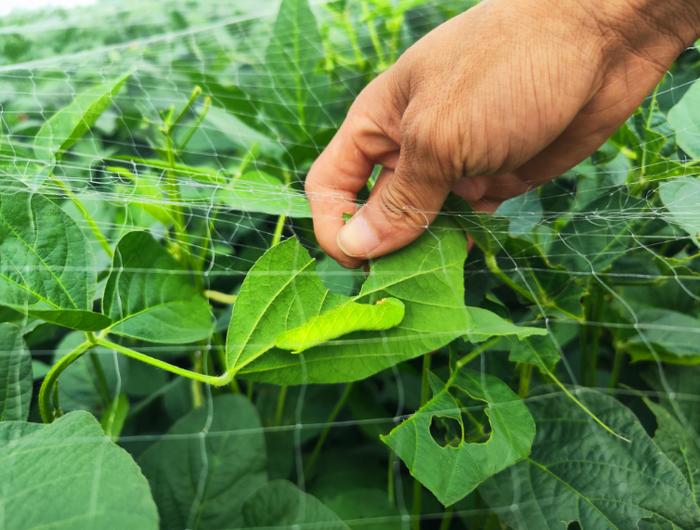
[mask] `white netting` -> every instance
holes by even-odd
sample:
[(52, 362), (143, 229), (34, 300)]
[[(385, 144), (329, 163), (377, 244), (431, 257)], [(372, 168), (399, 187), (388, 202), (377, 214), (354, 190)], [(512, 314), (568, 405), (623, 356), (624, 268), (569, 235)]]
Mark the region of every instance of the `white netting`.
[[(532, 404), (582, 399), (601, 420), (592, 438), (608, 436), (604, 426), (629, 437), (628, 425), (579, 388), (588, 387), (617, 398), (634, 411), (653, 437), (655, 422), (643, 400), (660, 400), (688, 435), (698, 428), (697, 364), (700, 360), (700, 271), (697, 246), (700, 191), (691, 148), (699, 126), (666, 117), (695, 83), (699, 64), (697, 51), (688, 50), (643, 107), (595, 156), (554, 182), (503, 205), (493, 217), (446, 205), (437, 228), (427, 229), (439, 250), (451, 232), (471, 231), (475, 244), (465, 264), (466, 301), (519, 324), (547, 329), (547, 348), (562, 358), (546, 377), (527, 364), (508, 363), (515, 346), (509, 340), (455, 340), (423, 360), (413, 355), (351, 383), (318, 385), (305, 357), (290, 369), (292, 386), (281, 386), (238, 377), (228, 386), (217, 388), (178, 377), (98, 345), (61, 374), (56, 397), (64, 412), (85, 408), (104, 420), (147, 472), (165, 528), (247, 528), (243, 518), (227, 527), (215, 513), (226, 513), (226, 500), (250, 495), (228, 481), (226, 464), (237, 460), (233, 448), (256, 444), (255, 434), (264, 433), (268, 477), (289, 480), (333, 509), (352, 528), (417, 528), (491, 528), (532, 524), (531, 506), (557, 500), (562, 492), (540, 491), (536, 503), (519, 475), (500, 474), (501, 494), (479, 490), (445, 510), (426, 489), (421, 493), (402, 461), (378, 438), (409, 418), (434, 395), (462, 359), (476, 372), (501, 377)], [(73, 10), (11, 15), (0, 24), (0, 171), (12, 179), (0, 181), (5, 200), (27, 189), (56, 201), (82, 229), (94, 251), (98, 301), (110, 290), (108, 277), (117, 241), (133, 230), (148, 230), (182, 269), (123, 266), (123, 272), (186, 277), (211, 301), (217, 326), (207, 339), (166, 343), (122, 336), (117, 343), (178, 367), (206, 374), (223, 374), (227, 365), (227, 327), (243, 278), (289, 271), (248, 271), (275, 242), (296, 236), (319, 262), (318, 271), (325, 285), (337, 294), (355, 295), (365, 278), (363, 272), (344, 270), (318, 249), (303, 194), (303, 179), (361, 89), (423, 34), (473, 3), (465, 0), (311, 2), (319, 27), (317, 40), (310, 21), (275, 28), (278, 2), (165, 0), (98, 3)], [(37, 143), (36, 136), (52, 115), (91, 89), (127, 76), (95, 123), (55, 160), (52, 139)], [(81, 343), (84, 334), (55, 324), (38, 324), (35, 315), (13, 307), (1, 320), (20, 323), (32, 355), (36, 382), (63, 356)], [(462, 416), (433, 414), (428, 435), (445, 447), (464, 435), (475, 444), (487, 441), (491, 427), (482, 403), (453, 388)], [(259, 418), (245, 425), (218, 404), (230, 392), (250, 398)], [(263, 528), (337, 528), (330, 523), (308, 520), (318, 508), (304, 497), (298, 518)], [(369, 337), (332, 337), (338, 344), (382, 346), (386, 355), (402, 356), (382, 334)], [(192, 474), (174, 485), (150, 445), (157, 442), (179, 472)], [(434, 335), (422, 330), (421, 341), (452, 334), (449, 328)], [(675, 181), (686, 184), (662, 192), (658, 184)], [(228, 403), (243, 417), (248, 405)], [(127, 409), (113, 410), (122, 395)], [(190, 422), (168, 431), (186, 416)]]

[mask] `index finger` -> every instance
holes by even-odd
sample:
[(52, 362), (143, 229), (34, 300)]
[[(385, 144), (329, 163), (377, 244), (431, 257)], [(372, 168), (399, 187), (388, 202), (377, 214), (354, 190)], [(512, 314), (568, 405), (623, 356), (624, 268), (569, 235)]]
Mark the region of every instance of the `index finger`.
[(372, 82), (358, 97), (340, 128), (327, 147), (311, 167), (306, 180), (306, 191), (311, 207), (316, 238), (325, 252), (342, 264), (348, 267), (358, 267), (362, 262), (344, 254), (337, 244), (337, 234), (344, 225), (343, 214), (354, 214), (357, 208), (356, 201), (357, 195), (366, 184), (376, 164), (391, 166), (395, 161), (398, 150), (398, 123), (401, 116), (396, 116), (395, 106), (388, 101), (393, 96), (385, 82), (385, 74)]

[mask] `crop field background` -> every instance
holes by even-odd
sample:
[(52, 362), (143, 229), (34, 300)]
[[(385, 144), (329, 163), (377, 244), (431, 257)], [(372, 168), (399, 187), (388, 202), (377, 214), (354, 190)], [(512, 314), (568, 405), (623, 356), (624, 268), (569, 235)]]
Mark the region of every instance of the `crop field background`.
[(548, 185), (506, 202), (492, 216), (477, 212), (451, 196), (435, 223), (412, 245), (356, 271), (344, 269), (318, 249), (303, 183), (309, 167), (336, 131), (355, 96), (419, 37), (476, 2), (464, 0), (349, 0), (343, 1), (127, 0), (4, 15), (0, 21), (0, 529), (372, 529), (660, 530), (700, 528), (700, 83), (700, 52), (689, 48), (629, 121), (592, 157)]

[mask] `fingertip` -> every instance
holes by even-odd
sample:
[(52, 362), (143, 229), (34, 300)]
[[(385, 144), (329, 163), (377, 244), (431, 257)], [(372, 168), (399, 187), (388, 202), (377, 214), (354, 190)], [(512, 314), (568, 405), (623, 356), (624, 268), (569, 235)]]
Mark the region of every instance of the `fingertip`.
[(340, 230), (337, 235), (336, 242), (341, 251), (348, 257), (356, 259), (368, 259), (373, 257), (373, 253), (381, 243), (381, 239), (373, 227), (368, 222), (362, 211), (360, 211), (344, 226)]

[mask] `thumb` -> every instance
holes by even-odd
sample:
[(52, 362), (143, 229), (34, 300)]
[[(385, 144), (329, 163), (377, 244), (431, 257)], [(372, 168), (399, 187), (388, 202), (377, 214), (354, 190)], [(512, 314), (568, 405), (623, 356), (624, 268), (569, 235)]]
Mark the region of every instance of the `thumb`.
[(367, 202), (338, 233), (337, 242), (340, 249), (349, 257), (364, 259), (376, 258), (399, 249), (415, 240), (428, 228), (439, 212), (451, 188), (451, 180), (442, 176), (433, 168), (419, 168), (413, 157), (406, 156), (404, 151), (400, 157), (395, 171), (385, 170), (380, 177)]

